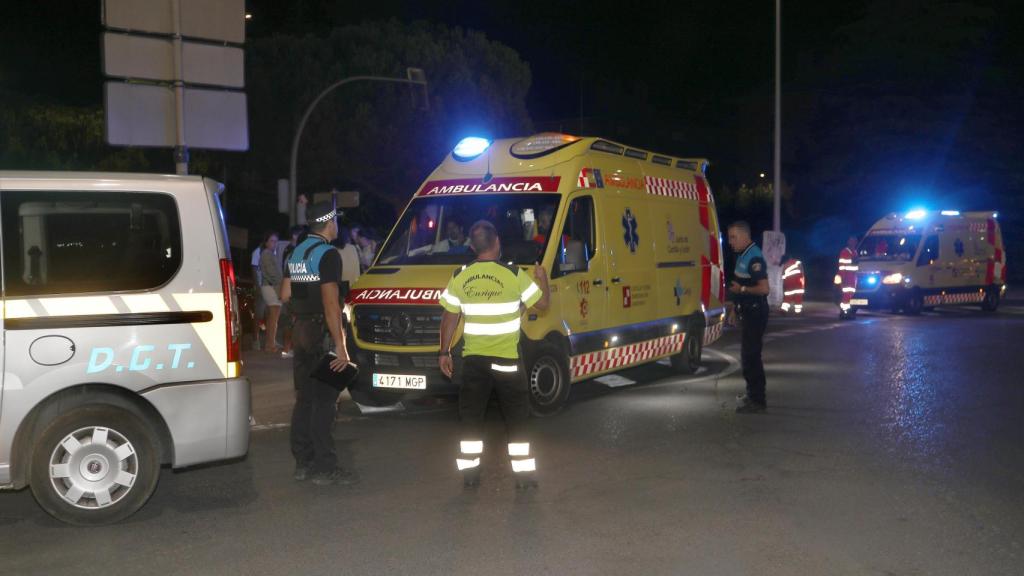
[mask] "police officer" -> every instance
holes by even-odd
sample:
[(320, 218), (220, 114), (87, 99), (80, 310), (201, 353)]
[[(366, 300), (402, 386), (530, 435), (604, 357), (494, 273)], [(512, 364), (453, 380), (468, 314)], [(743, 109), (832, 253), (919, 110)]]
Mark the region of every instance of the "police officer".
[(295, 248), (288, 258), (282, 289), (282, 297), (288, 300), (295, 318), (293, 330), (293, 375), (296, 397), (291, 426), (291, 449), (296, 460), (295, 479), (300, 481), (310, 477), (315, 485), (348, 484), (354, 481), (352, 474), (338, 467), (332, 434), (339, 391), (331, 386), (314, 379), (310, 375), (329, 348), (333, 348), (336, 357), (331, 363), (332, 370), (341, 371), (349, 361), (341, 319), (340, 285), (342, 268), (340, 255), (331, 244), (338, 234), (335, 211), (331, 203), (321, 201), (308, 210), (309, 233)]
[(527, 382), (519, 357), (520, 317), (523, 309), (546, 310), (550, 301), (546, 272), (539, 264), (534, 271), (537, 283), (515, 265), (500, 263), (501, 243), (494, 225), (487, 221), (480, 221), (471, 226), (469, 238), (477, 259), (454, 274), (439, 301), (444, 310), (441, 326), (439, 366), (446, 376), (453, 378), (452, 339), (461, 314), (464, 319), (462, 362), (455, 380), (460, 384), (459, 413), (463, 428), (457, 467), (463, 473), (465, 486), (472, 487), (479, 483), (480, 458), (484, 448), (482, 425), (491, 391), (497, 392), (508, 435), (508, 453), (519, 490), (536, 486), (536, 463), (525, 427), (530, 412)]
[(728, 227), (728, 243), (737, 255), (734, 276), (729, 288), (732, 298), (729, 322), (734, 325), (738, 316), (741, 329), (741, 356), (743, 376), (746, 381), (746, 394), (740, 397), (741, 403), (736, 409), (736, 413), (752, 413), (763, 412), (766, 408), (766, 379), (761, 354), (769, 312), (767, 298), (769, 291), (766, 262), (759, 247), (752, 241), (749, 223), (738, 221)]

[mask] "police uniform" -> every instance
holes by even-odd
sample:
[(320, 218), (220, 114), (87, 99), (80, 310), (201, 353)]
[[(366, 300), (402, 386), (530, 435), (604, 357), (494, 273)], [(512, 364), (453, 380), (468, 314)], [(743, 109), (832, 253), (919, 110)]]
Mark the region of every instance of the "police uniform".
[[(743, 375), (746, 382), (747, 401), (762, 406), (766, 405), (766, 378), (761, 356), (764, 336), (769, 314), (767, 296), (742, 293), (731, 295), (740, 321), (741, 333), (741, 358)], [(767, 279), (767, 265), (759, 247), (752, 242), (737, 258), (734, 274), (737, 283), (749, 289), (757, 285), (760, 280)]]
[(521, 306), (533, 307), (544, 295), (529, 274), (515, 266), (492, 261), (477, 261), (456, 272), (441, 295), (440, 304), (447, 312), (464, 316), (462, 364), (454, 376), (460, 388), (459, 413), (463, 428), (457, 465), (471, 484), (478, 475), (483, 445), (482, 425), (492, 389), (497, 392), (508, 435), (508, 454), (518, 483), (532, 481), (536, 466), (525, 425), (530, 413), (528, 388), (519, 352)]
[(291, 283), (292, 293), (290, 303), (295, 319), (293, 330), (293, 378), (296, 394), (291, 426), (291, 448), (299, 468), (307, 468), (314, 474), (327, 474), (338, 468), (332, 433), (339, 391), (309, 376), (329, 348), (330, 337), (325, 319), (320, 285), (330, 282), (340, 283), (342, 266), (339, 252), (322, 236), (311, 232), (290, 254), (285, 272)]

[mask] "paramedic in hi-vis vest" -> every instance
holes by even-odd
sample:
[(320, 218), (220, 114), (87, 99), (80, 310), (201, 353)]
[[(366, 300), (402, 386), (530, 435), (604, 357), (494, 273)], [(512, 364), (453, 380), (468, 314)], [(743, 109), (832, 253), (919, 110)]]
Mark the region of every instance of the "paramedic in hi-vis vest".
[(546, 273), (539, 264), (534, 269), (537, 283), (524, 271), (513, 265), (500, 263), (501, 245), (495, 226), (487, 221), (479, 221), (470, 228), (469, 239), (477, 260), (455, 273), (439, 299), (444, 311), (441, 322), (439, 367), (446, 376), (453, 378), (454, 363), (451, 354), (452, 341), (460, 316), (464, 318), (462, 360), (460, 370), (454, 377), (459, 385), (459, 414), (463, 428), (457, 465), (464, 476), (464, 483), (468, 488), (478, 485), (480, 477), (480, 462), (484, 447), (483, 421), (492, 390), (496, 391), (506, 424), (508, 453), (519, 490), (536, 486), (536, 462), (525, 426), (530, 414), (530, 403), (527, 383), (519, 353), (520, 319), (523, 309), (547, 310), (549, 303), (549, 291)]
[(342, 281), (341, 256), (331, 243), (338, 235), (335, 209), (330, 202), (319, 202), (308, 210), (309, 234), (289, 254), (282, 289), (282, 299), (288, 301), (295, 318), (293, 329), (293, 377), (296, 395), (291, 424), (291, 449), (296, 461), (295, 480), (301, 481), (310, 477), (315, 485), (348, 484), (355, 482), (352, 474), (339, 468), (332, 435), (339, 390), (310, 376), (322, 358), (332, 347), (336, 357), (329, 366), (339, 373), (349, 362), (342, 322), (340, 286)]
[(741, 397), (741, 404), (736, 409), (736, 413), (757, 413), (766, 410), (766, 379), (762, 358), (763, 337), (766, 330), (769, 314), (767, 297), (769, 293), (766, 262), (759, 247), (752, 241), (749, 223), (738, 221), (728, 227), (728, 243), (737, 255), (733, 279), (729, 287), (732, 303), (729, 315), (729, 324), (735, 324), (738, 316), (741, 332), (741, 359), (743, 376), (746, 382), (746, 394)]
[(845, 319), (851, 317), (853, 313), (851, 305), (851, 300), (856, 290), (856, 276), (859, 268), (856, 262), (856, 251), (859, 239), (855, 236), (850, 236), (845, 247), (840, 252), (838, 258), (838, 272), (835, 278), (835, 283), (840, 290), (839, 298), (840, 314), (840, 319)]

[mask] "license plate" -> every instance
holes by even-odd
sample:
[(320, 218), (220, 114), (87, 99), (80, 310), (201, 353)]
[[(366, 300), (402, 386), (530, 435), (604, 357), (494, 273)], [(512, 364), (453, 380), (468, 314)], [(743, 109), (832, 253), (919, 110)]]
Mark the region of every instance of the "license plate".
[(422, 375), (407, 375), (383, 374), (373, 373), (372, 386), (379, 388), (413, 389), (418, 390), (426, 390), (426, 376)]
[(851, 299), (849, 304), (856, 306), (867, 306), (869, 303), (868, 299)]

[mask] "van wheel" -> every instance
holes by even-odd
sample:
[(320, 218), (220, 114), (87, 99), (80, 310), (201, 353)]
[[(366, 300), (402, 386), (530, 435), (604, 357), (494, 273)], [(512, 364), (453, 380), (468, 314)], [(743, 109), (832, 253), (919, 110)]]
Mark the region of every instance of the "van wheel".
[(703, 343), (703, 327), (696, 326), (690, 329), (685, 336), (683, 349), (678, 353), (670, 357), (671, 367), (679, 373), (687, 375), (694, 374), (700, 367)]
[(998, 308), (1000, 301), (999, 289), (991, 287), (986, 290), (984, 298), (981, 305), (981, 310), (988, 312), (995, 312)]
[(910, 294), (903, 309), (907, 315), (915, 316), (920, 314), (923, 308), (923, 296), (919, 289), (914, 289)]
[(73, 410), (55, 419), (41, 434), (34, 445), (30, 475), (31, 490), (39, 505), (53, 517), (70, 524), (89, 526), (111, 524), (129, 517), (141, 508), (153, 493), (159, 479), (160, 465), (156, 440), (147, 426), (135, 415), (123, 409), (104, 405), (87, 405)]
[(542, 343), (537, 348), (528, 358), (526, 366), (532, 413), (537, 416), (546, 416), (553, 415), (560, 411), (568, 397), (571, 384), (566, 354), (558, 347), (548, 343)]

